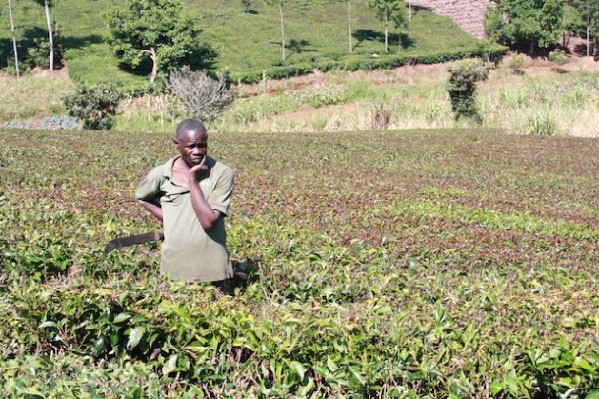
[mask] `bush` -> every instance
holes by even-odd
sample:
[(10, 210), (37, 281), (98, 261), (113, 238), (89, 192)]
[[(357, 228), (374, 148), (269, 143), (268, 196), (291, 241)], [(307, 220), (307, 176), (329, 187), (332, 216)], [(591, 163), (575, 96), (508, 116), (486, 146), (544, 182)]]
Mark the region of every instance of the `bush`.
[(475, 98), (476, 82), (483, 81), (488, 78), (490, 67), (479, 60), (468, 60), (449, 68), (450, 76), (447, 89), (449, 94), (453, 112), (454, 112), (456, 121), (462, 117), (467, 117), (472, 118), (480, 123), (482, 121), (477, 109)]
[(554, 50), (548, 53), (548, 60), (555, 64), (559, 66), (563, 66), (569, 62), (569, 59), (564, 50)]
[(116, 113), (119, 103), (123, 98), (123, 92), (110, 85), (99, 85), (94, 87), (80, 87), (76, 93), (64, 96), (63, 101), (68, 111), (69, 115), (74, 117), (83, 122), (84, 129), (97, 130), (109, 130), (113, 124), (112, 118)]
[(187, 68), (183, 68), (182, 70), (171, 73), (168, 77), (164, 79), (165, 84), (179, 99), (187, 108), (193, 117), (209, 122), (215, 119), (231, 107), (238, 96), (238, 92), (235, 88), (231, 88), (227, 73), (219, 76), (218, 80), (214, 80), (203, 71), (192, 71)]
[(520, 54), (515, 54), (515, 55), (511, 57), (508, 64), (508, 68), (512, 70), (513, 72), (517, 74), (521, 74), (524, 64), (524, 55)]

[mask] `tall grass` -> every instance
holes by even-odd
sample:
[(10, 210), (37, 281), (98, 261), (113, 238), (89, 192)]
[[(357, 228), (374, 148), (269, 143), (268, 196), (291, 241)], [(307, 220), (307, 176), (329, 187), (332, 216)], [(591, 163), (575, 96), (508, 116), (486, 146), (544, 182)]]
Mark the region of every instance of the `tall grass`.
[(62, 96), (72, 91), (75, 86), (67, 77), (57, 75), (53, 77), (36, 75), (30, 75), (19, 79), (0, 79), (0, 89), (3, 99), (0, 103), (0, 121), (38, 117), (63, 113), (66, 111), (61, 99)]
[[(342, 131), (380, 129), (421, 129), (476, 126), (467, 121), (454, 122), (445, 87), (446, 77), (446, 66), (433, 66), (434, 70), (418, 75), (406, 68), (393, 71), (340, 73), (322, 74), (313, 78), (318, 81), (303, 88), (289, 89), (282, 85), (277, 90), (273, 82), (265, 82), (252, 88), (246, 87), (241, 89), (254, 93), (238, 100), (235, 106), (209, 127), (214, 131)], [(484, 127), (501, 129), (518, 134), (551, 135), (567, 135), (599, 137), (599, 74), (586, 72), (554, 73), (538, 76), (512, 74), (501, 66), (479, 87), (477, 98)], [(0, 88), (11, 100), (0, 103), (0, 120), (20, 119), (66, 112), (60, 97), (75, 87), (71, 82), (59, 77), (53, 78), (32, 76), (21, 79), (0, 81)], [(114, 129), (124, 131), (148, 131), (171, 132), (178, 120), (186, 116), (185, 110), (170, 96), (161, 95), (126, 100), (121, 105)]]

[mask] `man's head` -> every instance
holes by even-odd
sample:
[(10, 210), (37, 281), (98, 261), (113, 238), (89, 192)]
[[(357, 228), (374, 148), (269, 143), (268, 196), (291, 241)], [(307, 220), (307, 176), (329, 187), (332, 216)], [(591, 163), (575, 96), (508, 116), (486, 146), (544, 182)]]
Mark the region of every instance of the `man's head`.
[(207, 154), (208, 134), (205, 126), (201, 121), (194, 119), (187, 119), (178, 124), (176, 131), (176, 135), (173, 144), (180, 153), (184, 161), (191, 167), (199, 165)]

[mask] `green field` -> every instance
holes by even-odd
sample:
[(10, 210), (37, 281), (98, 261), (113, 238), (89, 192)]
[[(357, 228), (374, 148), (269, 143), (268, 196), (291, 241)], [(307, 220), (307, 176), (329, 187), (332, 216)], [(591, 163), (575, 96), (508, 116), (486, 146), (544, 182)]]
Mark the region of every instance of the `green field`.
[[(219, 54), (215, 68), (221, 70), (227, 68), (232, 72), (249, 71), (262, 71), (282, 63), (280, 18), (277, 8), (257, 4), (251, 13), (245, 12), (240, 1), (187, 0), (184, 4), (185, 13), (191, 17), (202, 31), (198, 41), (210, 43)], [(113, 0), (74, 0), (57, 2), (53, 10), (53, 18), (57, 26), (69, 73), (78, 81), (88, 84), (107, 82), (120, 84), (126, 87), (139, 87), (146, 84), (149, 70), (133, 74), (122, 69), (105, 39), (108, 33), (105, 17), (109, 10), (124, 6), (124, 2)], [(347, 4), (343, 2), (310, 2), (290, 1), (285, 8), (284, 17), (286, 45), (293, 41), (302, 45), (288, 47), (285, 65), (290, 65), (335, 59), (349, 55)], [(406, 55), (443, 53), (449, 49), (455, 50), (472, 49), (480, 45), (480, 41), (462, 31), (450, 20), (425, 10), (419, 10), (414, 13), (408, 29), (404, 29), (401, 53)], [(352, 52), (356, 57), (369, 59), (372, 53), (384, 53), (382, 23), (376, 20), (366, 0), (352, 1)], [(32, 44), (33, 39), (47, 37), (43, 8), (26, 1), (14, 4), (14, 16), (21, 58)], [(2, 16), (6, 22), (0, 26), (0, 62), (3, 67), (12, 65), (10, 60), (12, 48), (7, 6), (5, 4)], [(391, 29), (391, 53), (398, 53), (398, 31)]]
[(211, 154), (235, 168), (237, 185), (228, 222), (230, 250), (236, 267), (249, 273), (248, 280), (240, 280), (234, 296), (220, 296), (213, 287), (168, 281), (158, 275), (159, 250), (151, 244), (103, 255), (103, 247), (111, 238), (160, 228), (132, 199), (134, 188), (149, 169), (173, 154), (168, 135), (157, 133), (0, 131), (0, 375), (1, 397), (53, 398), (318, 397), (357, 398), (399, 397), (404, 398), (582, 398), (599, 385), (599, 297), (597, 293), (599, 267), (599, 139), (508, 136), (498, 130), (424, 130), (278, 134), (215, 132), (211, 137)]

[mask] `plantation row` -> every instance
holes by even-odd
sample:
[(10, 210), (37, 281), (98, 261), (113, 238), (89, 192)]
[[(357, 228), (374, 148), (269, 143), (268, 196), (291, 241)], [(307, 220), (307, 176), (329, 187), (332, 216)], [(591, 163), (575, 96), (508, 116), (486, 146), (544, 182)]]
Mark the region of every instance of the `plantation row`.
[(338, 397), (465, 398), (584, 397), (599, 385), (598, 315), (599, 216), (599, 142), (595, 139), (541, 138), (505, 135), (491, 131), (454, 130), (320, 134), (212, 134), (211, 154), (236, 168), (236, 186), (228, 228), (234, 266), (248, 274), (248, 280), (237, 280), (235, 296), (222, 296), (211, 286), (177, 283), (158, 276), (159, 251), (154, 243), (103, 255), (104, 244), (112, 238), (160, 228), (132, 199), (133, 191), (148, 170), (173, 154), (167, 135), (144, 133), (87, 132), (63, 133), (0, 131), (0, 383), (3, 397), (89, 398), (194, 397)]

